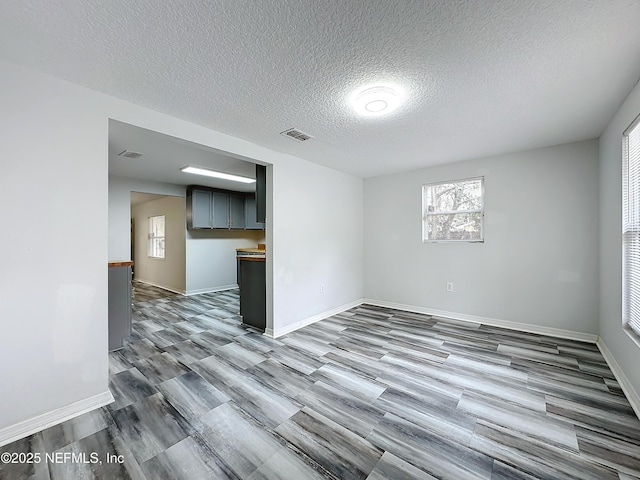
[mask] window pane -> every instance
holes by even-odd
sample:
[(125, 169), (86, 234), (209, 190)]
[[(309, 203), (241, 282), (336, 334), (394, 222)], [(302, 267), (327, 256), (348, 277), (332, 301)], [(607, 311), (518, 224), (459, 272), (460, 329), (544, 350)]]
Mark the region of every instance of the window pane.
[(150, 256), (160, 258), (164, 258), (164, 238), (152, 238), (150, 242)]
[(163, 215), (157, 216), (149, 217), (149, 242), (148, 253), (149, 257), (160, 258), (165, 258), (165, 216)]
[(423, 241), (483, 241), (483, 218), (484, 200), (483, 177), (457, 181), (451, 181), (423, 186)]
[(623, 263), (623, 320), (636, 334), (640, 335), (640, 125), (636, 119), (634, 126), (630, 127), (623, 137)]
[(150, 217), (150, 232), (152, 236), (165, 236), (165, 216), (156, 216), (154, 217)]
[(430, 240), (448, 241), (455, 240), (477, 241), (482, 240), (482, 212), (473, 212), (471, 213), (449, 214), (442, 214), (428, 215), (426, 218), (426, 238)]
[(478, 210), (482, 209), (482, 183), (481, 179), (474, 179), (465, 181), (444, 183), (440, 184), (427, 186), (427, 212), (433, 213), (442, 212), (448, 212), (460, 210)]

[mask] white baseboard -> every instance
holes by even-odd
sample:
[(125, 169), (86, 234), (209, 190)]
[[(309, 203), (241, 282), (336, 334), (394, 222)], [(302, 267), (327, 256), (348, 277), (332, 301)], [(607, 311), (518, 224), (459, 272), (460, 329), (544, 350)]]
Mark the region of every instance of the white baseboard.
[(201, 289), (189, 290), (179, 290), (175, 289), (162, 285), (151, 282), (144, 279), (137, 278), (134, 280), (147, 285), (156, 287), (175, 293), (186, 296), (188, 296), (206, 293), (210, 293), (229, 290), (235, 289), (239, 288), (237, 284), (232, 284), (214, 287), (210, 287)]
[(183, 295), (185, 295), (185, 291), (183, 290), (177, 290), (167, 286), (158, 284), (142, 279), (138, 278), (134, 278), (134, 281), (140, 282), (141, 283), (159, 288), (175, 293)]
[(616, 379), (620, 385), (636, 415), (640, 420), (640, 395), (635, 390), (633, 386), (615, 359), (613, 355), (607, 347), (601, 337), (597, 340), (597, 345), (613, 373)]
[(271, 328), (266, 328), (264, 334), (264, 335), (268, 336), (275, 339), (273, 329)]
[(277, 338), (281, 336), (292, 332), (306, 326), (358, 306), (363, 303), (362, 298), (354, 301), (312, 316), (277, 329), (271, 330), (271, 334), (272, 338)]
[(424, 314), (484, 324), (519, 331), (562, 338), (592, 343), (596, 343), (598, 339), (597, 335), (555, 328), (508, 321), (499, 319), (439, 310), (423, 307), (401, 304), (385, 301), (365, 298), (362, 303), (378, 306), (390, 308)]
[(184, 295), (189, 296), (198, 294), (218, 292), (227, 290), (238, 289), (238, 284), (232, 284), (228, 285), (221, 286), (208, 288), (192, 290), (187, 291)]
[(27, 436), (43, 430), (65, 421), (106, 405), (114, 401), (111, 391), (107, 391), (102, 393), (43, 414), (37, 416), (2, 429), (0, 429), (0, 446), (6, 445)]

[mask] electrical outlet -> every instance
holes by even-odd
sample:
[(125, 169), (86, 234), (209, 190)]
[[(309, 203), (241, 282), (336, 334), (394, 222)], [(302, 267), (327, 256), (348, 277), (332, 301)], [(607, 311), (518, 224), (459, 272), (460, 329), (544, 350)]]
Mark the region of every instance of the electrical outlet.
[(446, 291), (449, 292), (453, 292), (453, 283), (451, 282), (446, 282)]
[(325, 286), (326, 285), (322, 284), (320, 286), (320, 293), (324, 293), (325, 291)]

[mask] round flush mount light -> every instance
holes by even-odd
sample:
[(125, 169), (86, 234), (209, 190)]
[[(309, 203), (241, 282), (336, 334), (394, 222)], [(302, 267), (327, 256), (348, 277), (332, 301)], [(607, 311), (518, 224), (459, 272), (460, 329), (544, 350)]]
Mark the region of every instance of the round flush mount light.
[(388, 86), (378, 86), (366, 88), (358, 92), (354, 95), (352, 100), (353, 106), (358, 113), (368, 116), (373, 116), (386, 115), (396, 109), (401, 104), (401, 97), (395, 89)]

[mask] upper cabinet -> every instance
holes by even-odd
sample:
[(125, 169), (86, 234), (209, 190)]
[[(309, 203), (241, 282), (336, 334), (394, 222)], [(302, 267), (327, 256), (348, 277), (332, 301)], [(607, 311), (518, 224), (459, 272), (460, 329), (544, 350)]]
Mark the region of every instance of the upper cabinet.
[(255, 219), (255, 200), (252, 217), (254, 220), (252, 224), (248, 226), (246, 207), (246, 198), (255, 198), (253, 193), (232, 192), (193, 186), (187, 188), (187, 229), (264, 229), (264, 224), (256, 224)]
[(245, 197), (245, 228), (254, 230), (264, 230), (266, 224), (257, 221), (257, 213), (256, 196), (251, 194)]
[(212, 227), (218, 229), (225, 229), (229, 228), (229, 193), (214, 191), (212, 194), (212, 204), (213, 218)]
[(209, 229), (213, 228), (213, 215), (212, 192), (207, 190), (202, 190), (188, 189), (186, 202), (187, 206), (187, 224), (189, 229)]
[(266, 166), (260, 165), (256, 165), (256, 193), (255, 197), (256, 201), (256, 214), (257, 216), (256, 221), (263, 224), (263, 229), (266, 221)]
[(229, 197), (230, 204), (229, 213), (229, 228), (236, 229), (245, 229), (245, 195), (240, 195), (230, 194)]

